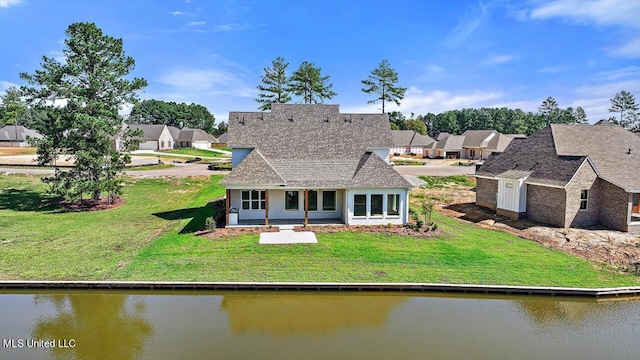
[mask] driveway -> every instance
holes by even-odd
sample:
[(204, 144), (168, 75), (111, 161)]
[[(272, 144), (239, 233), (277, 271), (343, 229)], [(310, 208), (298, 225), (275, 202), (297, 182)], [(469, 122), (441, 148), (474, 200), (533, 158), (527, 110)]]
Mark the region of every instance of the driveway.
[(475, 166), (451, 166), (447, 165), (439, 166), (416, 166), (398, 165), (393, 168), (398, 172), (403, 175), (426, 176), (440, 176), (463, 175), (471, 175), (475, 174)]

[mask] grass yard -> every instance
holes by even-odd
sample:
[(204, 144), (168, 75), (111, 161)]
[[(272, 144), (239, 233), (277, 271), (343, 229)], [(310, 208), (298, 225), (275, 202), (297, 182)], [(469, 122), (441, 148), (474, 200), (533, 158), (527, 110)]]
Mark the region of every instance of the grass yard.
[(463, 175), (453, 175), (451, 176), (419, 176), (419, 178), (426, 182), (426, 185), (423, 185), (423, 188), (444, 188), (452, 185), (456, 185), (468, 187), (473, 187), (477, 185), (471, 176)]
[(37, 148), (33, 147), (23, 147), (25, 148), (17, 147), (0, 147), (0, 156), (26, 155), (32, 155), (37, 153)]
[(202, 149), (190, 148), (176, 148), (176, 149), (160, 151), (167, 154), (172, 154), (187, 155), (197, 157), (229, 157), (222, 154), (214, 151)]
[(319, 243), (314, 245), (258, 246), (258, 235), (244, 235), (214, 240), (192, 234), (202, 228), (205, 220), (213, 211), (208, 203), (224, 194), (224, 189), (216, 184), (220, 178), (171, 180), (164, 179), (128, 181), (125, 190), (127, 203), (118, 209), (89, 213), (64, 213), (56, 212), (51, 198), (43, 194), (44, 187), (37, 178), (24, 176), (1, 176), (0, 184), (0, 277), (10, 279), (229, 281), (325, 281), (418, 282), (528, 285), (591, 287), (640, 286), (640, 277), (618, 274), (601, 269), (588, 262), (502, 232), (482, 229), (458, 220), (434, 214), (434, 219), (445, 232), (435, 238), (423, 239), (385, 234), (355, 233), (317, 234)]

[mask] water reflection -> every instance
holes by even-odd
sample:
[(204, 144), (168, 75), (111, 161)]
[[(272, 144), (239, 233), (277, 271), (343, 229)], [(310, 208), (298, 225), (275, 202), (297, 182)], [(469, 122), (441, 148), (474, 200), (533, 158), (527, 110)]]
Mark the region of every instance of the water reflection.
[(338, 295), (320, 295), (316, 293), (303, 295), (299, 294), (285, 294), (253, 295), (243, 294), (225, 295), (222, 300), (221, 309), (228, 314), (230, 329), (235, 333), (262, 333), (282, 337), (313, 335), (328, 335), (344, 329), (358, 329), (382, 327), (388, 320), (389, 315), (393, 308), (407, 301), (408, 297), (385, 295), (378, 296)]
[(71, 348), (56, 347), (51, 349), (53, 357), (57, 359), (104, 359), (106, 353), (108, 358), (119, 359), (132, 359), (139, 358), (143, 352), (145, 341), (151, 337), (153, 330), (151, 323), (145, 316), (146, 309), (142, 298), (130, 300), (127, 295), (92, 293), (94, 294), (54, 295), (35, 295), (34, 304), (38, 307), (54, 306), (56, 314), (52, 317), (39, 318), (33, 328), (32, 335), (33, 339), (75, 339), (75, 347)]
[[(587, 319), (592, 316), (597, 306), (595, 300), (591, 301), (571, 300), (573, 301), (560, 301), (549, 299), (540, 299), (537, 301), (517, 300), (515, 302), (534, 323), (541, 327), (555, 326), (559, 324), (568, 324), (578, 327), (584, 324)], [(596, 309), (600, 312), (615, 309), (615, 304), (611, 304), (614, 306), (601, 306)]]

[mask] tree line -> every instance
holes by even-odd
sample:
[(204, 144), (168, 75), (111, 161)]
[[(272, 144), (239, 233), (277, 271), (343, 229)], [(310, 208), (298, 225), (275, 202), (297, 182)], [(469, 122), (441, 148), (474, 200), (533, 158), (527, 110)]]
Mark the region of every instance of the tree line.
[(183, 103), (168, 102), (160, 100), (151, 99), (142, 101), (134, 105), (127, 121), (131, 123), (144, 124), (160, 124), (169, 126), (173, 126), (180, 129), (187, 128), (202, 129), (215, 136), (219, 136), (226, 131), (226, 124), (222, 122), (215, 126), (215, 118), (206, 107), (193, 103), (189, 104)]

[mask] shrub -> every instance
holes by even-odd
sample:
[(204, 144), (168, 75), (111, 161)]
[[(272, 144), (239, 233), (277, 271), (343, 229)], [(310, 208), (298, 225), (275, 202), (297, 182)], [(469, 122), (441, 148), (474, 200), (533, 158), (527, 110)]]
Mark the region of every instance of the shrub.
[(216, 222), (213, 216), (211, 217), (207, 217), (205, 221), (205, 229), (208, 231), (214, 231), (216, 228)]
[(430, 223), (435, 203), (433, 200), (423, 200), (421, 204), (421, 208), (424, 219), (424, 223)]

